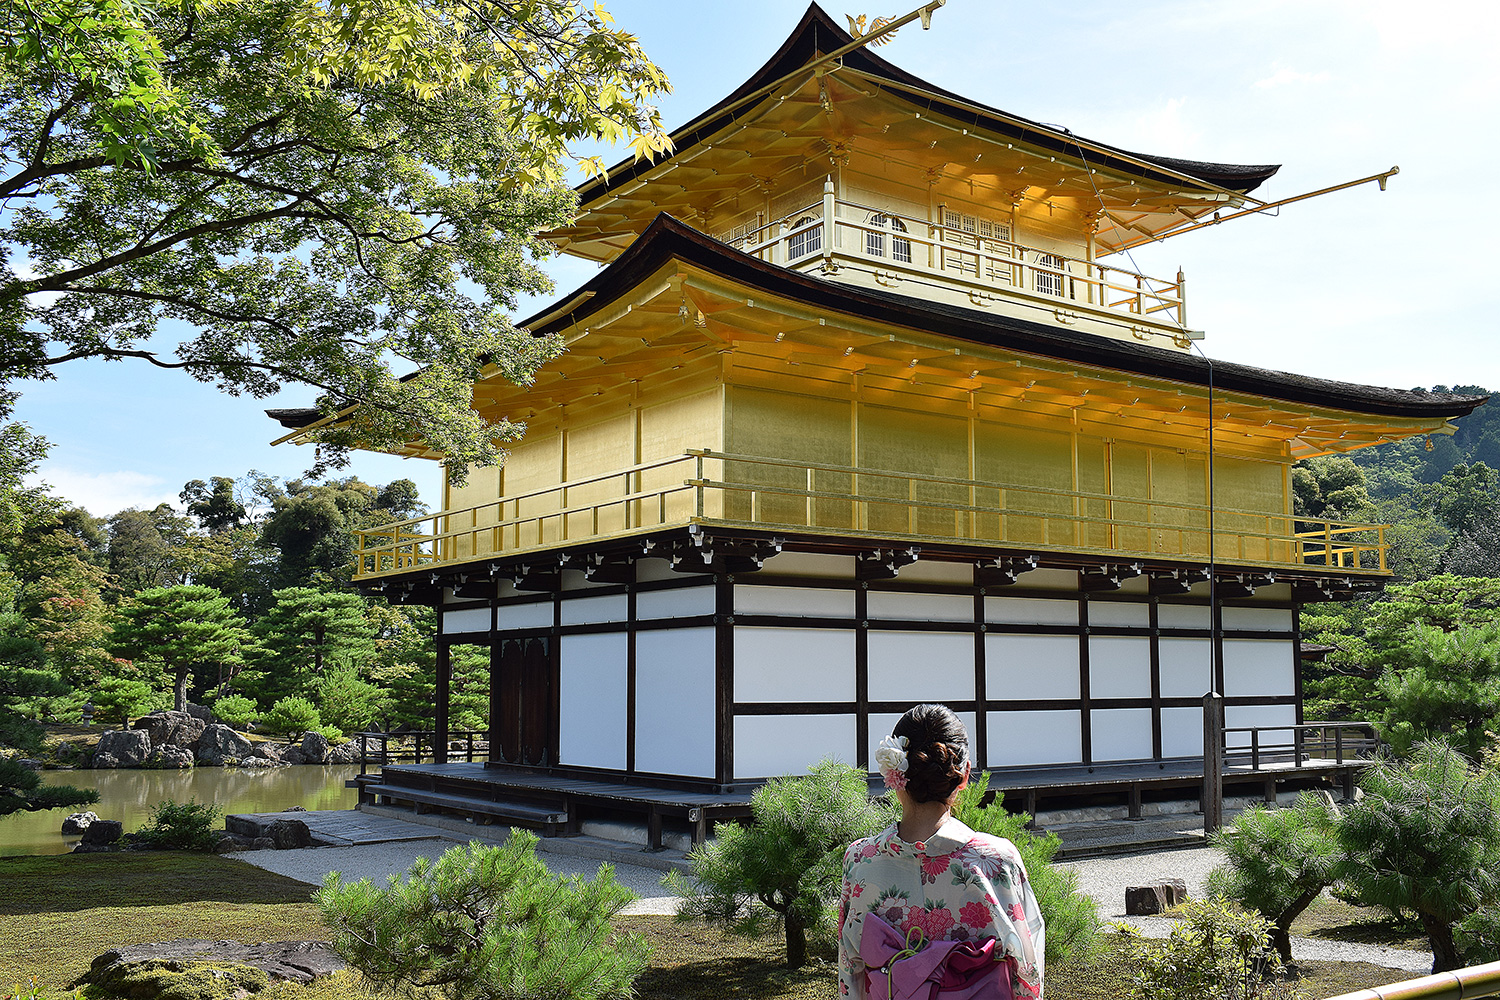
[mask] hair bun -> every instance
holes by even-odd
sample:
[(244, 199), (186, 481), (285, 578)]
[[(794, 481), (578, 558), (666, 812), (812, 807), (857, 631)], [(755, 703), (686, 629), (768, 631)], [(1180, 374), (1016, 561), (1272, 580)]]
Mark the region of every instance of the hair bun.
[(921, 704), (906, 712), (893, 729), (893, 736), (906, 737), (908, 741), (907, 791), (916, 802), (947, 801), (965, 778), (968, 755), (968, 736), (960, 719), (946, 706), (934, 704)]

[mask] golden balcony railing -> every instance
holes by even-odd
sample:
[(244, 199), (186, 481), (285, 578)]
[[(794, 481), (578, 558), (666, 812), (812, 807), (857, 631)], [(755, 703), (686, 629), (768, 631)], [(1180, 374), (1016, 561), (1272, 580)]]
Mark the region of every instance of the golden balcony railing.
[(356, 532), (356, 579), (540, 551), (689, 524), (728, 526), (911, 543), (951, 543), (1133, 557), (1207, 561), (1210, 556), (1222, 563), (1271, 568), (1327, 567), (1348, 574), (1387, 573), (1385, 525), (1339, 522), (1151, 497), (1081, 491), (1034, 484), (974, 480), (694, 450), (675, 456), (496, 500)]
[(732, 246), (768, 262), (798, 267), (822, 258), (857, 258), (880, 268), (931, 276), (979, 293), (1018, 292), (1052, 304), (1066, 303), (1137, 317), (1157, 317), (1179, 329), (1186, 330), (1185, 286), (1182, 277), (1163, 279), (1011, 241), (1000, 225), (960, 215), (960, 225), (948, 225), (902, 216), (894, 211), (829, 197), (726, 240)]

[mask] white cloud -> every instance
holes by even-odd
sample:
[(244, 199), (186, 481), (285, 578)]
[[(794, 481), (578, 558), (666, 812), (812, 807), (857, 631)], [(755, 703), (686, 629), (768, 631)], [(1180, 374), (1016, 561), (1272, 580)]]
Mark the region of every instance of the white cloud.
[(122, 510), (133, 507), (148, 510), (162, 503), (177, 505), (179, 501), (175, 491), (165, 487), (165, 481), (160, 477), (127, 470), (91, 473), (47, 462), (38, 474), (28, 477), (28, 485), (48, 484), (51, 493), (85, 509), (95, 516), (108, 517)]
[(1288, 66), (1276, 64), (1271, 75), (1257, 81), (1253, 86), (1264, 89), (1294, 84), (1313, 84), (1325, 82), (1331, 79), (1331, 74), (1326, 70), (1313, 73), (1298, 71)]

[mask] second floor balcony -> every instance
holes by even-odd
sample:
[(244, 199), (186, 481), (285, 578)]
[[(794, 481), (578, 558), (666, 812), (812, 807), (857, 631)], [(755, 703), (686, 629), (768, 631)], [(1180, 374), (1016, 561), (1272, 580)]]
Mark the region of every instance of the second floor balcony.
[(1028, 318), (1187, 349), (1185, 278), (1163, 279), (1017, 242), (1007, 225), (941, 206), (936, 222), (899, 215), (890, 209), (843, 200), (826, 191), (823, 198), (766, 225), (747, 224), (720, 236), (733, 247), (762, 260), (798, 270), (816, 271), (835, 280), (856, 280), (856, 275), (905, 294), (979, 308), (1016, 311)]
[(1259, 569), (1333, 569), (1344, 575), (1386, 575), (1387, 547), (1384, 525), (1334, 521), (1153, 498), (797, 462), (695, 449), (673, 457), (355, 533), (356, 580), (548, 551), (693, 525), (837, 536), (877, 544), (946, 544), (1009, 550), (1068, 552), (1116, 558), (1208, 561)]

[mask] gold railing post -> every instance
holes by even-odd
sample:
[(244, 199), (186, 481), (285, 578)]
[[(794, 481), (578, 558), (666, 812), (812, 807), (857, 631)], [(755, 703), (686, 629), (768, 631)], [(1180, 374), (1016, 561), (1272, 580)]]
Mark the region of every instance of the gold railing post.
[[(704, 477), (704, 457), (701, 453), (695, 456), (695, 479), (697, 483), (695, 490), (696, 497), (695, 506), (696, 517), (703, 518), (705, 509), (705, 501), (703, 481)], [(666, 518), (665, 509), (665, 495), (663, 492), (661, 507), (661, 523), (665, 523)]]
[(810, 467), (806, 471), (806, 488), (809, 495), (806, 501), (806, 524), (810, 527), (815, 526), (815, 501), (812, 495), (815, 491), (815, 470)]
[(1184, 271), (1180, 267), (1177, 273), (1178, 315), (1178, 324), (1185, 332), (1187, 329), (1186, 302), (1186, 284)]

